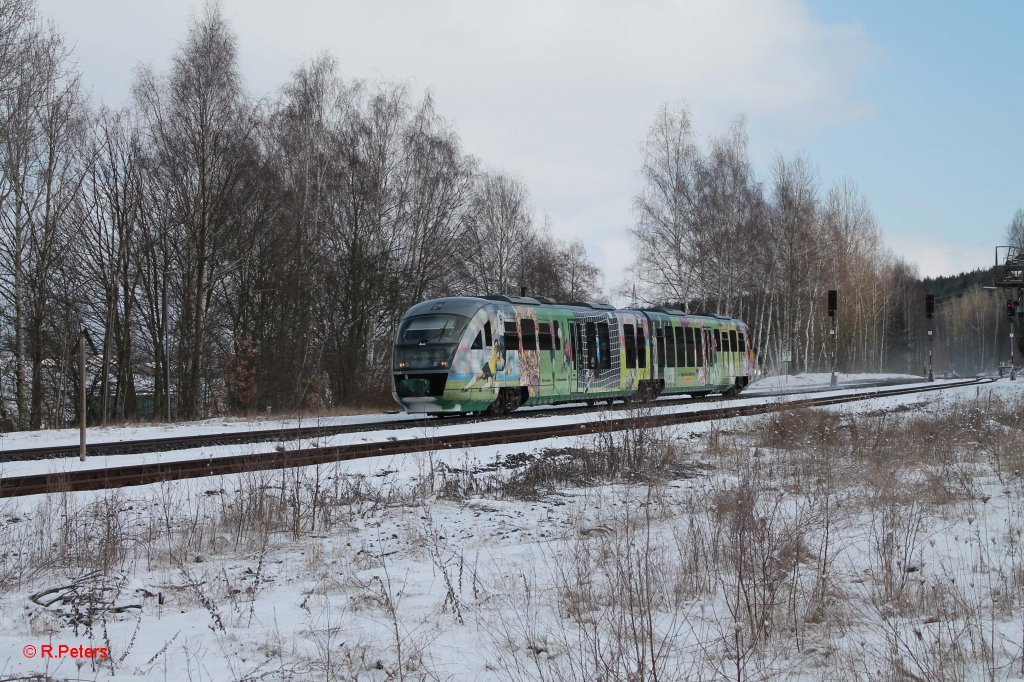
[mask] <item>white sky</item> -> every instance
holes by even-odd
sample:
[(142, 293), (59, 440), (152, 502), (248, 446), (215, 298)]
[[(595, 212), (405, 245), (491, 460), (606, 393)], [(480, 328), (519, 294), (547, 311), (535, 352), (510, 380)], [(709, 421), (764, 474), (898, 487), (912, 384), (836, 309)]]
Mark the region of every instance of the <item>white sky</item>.
[[(818, 133), (871, 115), (871, 107), (856, 97), (851, 86), (873, 64), (875, 52), (859, 25), (825, 24), (813, 19), (797, 0), (704, 2), (649, 0), (630, 2), (524, 0), (503, 3), (462, 0), (355, 2), (348, 0), (225, 0), (223, 8), (239, 38), (242, 69), (251, 92), (272, 97), (297, 65), (322, 50), (333, 52), (344, 76), (407, 81), (416, 93), (431, 88), (440, 113), (453, 121), (467, 151), (528, 183), (539, 218), (548, 213), (558, 238), (584, 238), (591, 257), (607, 272), (607, 289), (618, 283), (633, 257), (627, 228), (632, 222), (631, 201), (638, 188), (639, 147), (659, 105), (686, 100), (702, 138), (721, 133), (738, 114), (749, 120), (752, 157), (763, 177), (775, 151), (790, 155), (811, 144)], [(86, 84), (92, 84), (95, 97), (115, 106), (126, 100), (136, 64), (145, 62), (164, 72), (199, 3), (164, 0), (39, 0), (42, 12), (52, 18), (74, 46)]]

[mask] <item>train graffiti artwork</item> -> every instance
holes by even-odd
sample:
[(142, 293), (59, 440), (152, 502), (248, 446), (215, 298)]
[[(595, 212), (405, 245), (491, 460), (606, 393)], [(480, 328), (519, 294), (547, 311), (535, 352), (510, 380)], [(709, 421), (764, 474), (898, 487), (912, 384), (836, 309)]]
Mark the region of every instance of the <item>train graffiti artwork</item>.
[(473, 412), (499, 414), (510, 412), (521, 406), (583, 401), (648, 400), (663, 394), (737, 393), (749, 383), (754, 357), (747, 327), (741, 320), (716, 315), (690, 314), (667, 308), (621, 309), (598, 303), (559, 303), (543, 298), (488, 296), (443, 298), (420, 303), (406, 312), (399, 325), (393, 351), (393, 397), (407, 412), (437, 414)]

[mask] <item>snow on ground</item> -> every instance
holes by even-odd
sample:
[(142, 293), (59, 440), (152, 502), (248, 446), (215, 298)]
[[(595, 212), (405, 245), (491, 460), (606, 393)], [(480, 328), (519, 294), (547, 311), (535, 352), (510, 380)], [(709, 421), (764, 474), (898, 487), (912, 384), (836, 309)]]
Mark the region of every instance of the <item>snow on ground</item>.
[[(419, 420), (423, 415), (398, 413), (393, 411), (357, 415), (335, 416), (305, 416), (288, 419), (242, 418), (219, 418), (169, 424), (158, 423), (130, 425), (116, 425), (88, 428), (87, 439), (90, 444), (112, 443), (146, 439), (157, 439), (177, 436), (210, 435), (251, 431), (278, 431), (284, 429), (315, 426), (328, 427)], [(0, 460), (4, 451), (26, 448), (70, 446), (79, 444), (80, 433), (77, 428), (0, 433)], [(830, 379), (830, 374), (803, 374), (795, 376), (765, 377), (752, 384), (747, 391), (749, 395), (761, 395), (783, 390), (828, 388)], [(920, 377), (895, 374), (837, 374), (840, 385), (890, 379), (895, 380), (920, 381)], [(551, 410), (550, 406), (521, 408), (523, 412)]]
[[(392, 421), (415, 420), (417, 416), (395, 413), (336, 416), (306, 416), (287, 419), (237, 418), (220, 418), (168, 424), (158, 423), (133, 425), (89, 426), (87, 433), (87, 442), (91, 444), (124, 442), (134, 440), (207, 435), (253, 431), (277, 431), (283, 429), (314, 426), (343, 426)], [(0, 433), (0, 455), (7, 450), (78, 445), (80, 436), (79, 430), (75, 428)]]
[[(338, 446), (448, 436), (456, 434), (572, 424), (627, 416), (632, 413), (628, 407), (618, 405), (616, 409), (586, 414), (562, 414), (557, 411), (539, 408), (532, 410), (536, 418), (522, 417), (512, 420), (484, 420), (469, 424), (447, 424), (442, 420), (433, 421), (424, 426), (395, 429), (371, 430), (305, 439), (240, 445), (208, 446), (164, 452), (89, 457), (83, 464), (77, 455), (33, 461), (0, 462), (0, 476), (8, 477), (45, 473), (64, 473), (87, 469), (106, 469), (116, 467), (195, 459), (226, 457), (318, 446)], [(802, 395), (777, 396), (776, 392), (786, 390), (783, 379), (771, 378), (753, 385), (747, 397), (731, 401), (729, 406), (762, 404), (801, 399)], [(674, 413), (698, 412), (717, 408), (715, 404), (699, 401), (689, 404), (676, 402), (656, 408), (661, 412)], [(906, 381), (920, 378), (903, 375), (844, 375), (844, 382), (855, 386), (863, 381), (893, 380)], [(828, 388), (829, 375), (800, 375), (802, 390), (824, 390)], [(136, 427), (129, 427), (119, 440), (150, 437)], [(840, 387), (828, 395), (850, 395), (862, 389)], [(198, 432), (196, 423), (182, 426), (180, 436)], [(284, 422), (263, 422), (264, 430), (272, 430), (271, 423), (280, 425)], [(62, 431), (47, 432), (60, 439), (66, 438)], [(305, 426), (317, 426), (321, 423), (306, 419)], [(380, 420), (366, 418), (365, 422), (351, 422), (373, 424)], [(215, 427), (208, 421), (198, 423), (210, 429)], [(324, 419), (325, 427), (339, 418)], [(407, 418), (409, 415), (389, 415), (396, 418)]]
[[(455, 679), (653, 679), (955, 679), (1024, 679), (1024, 462), (1018, 418), (1024, 386), (1004, 380), (985, 386), (882, 399), (796, 413), (506, 446), (377, 458), (306, 468), (0, 502), (0, 679), (44, 672), (52, 679)], [(38, 657), (43, 644), (109, 648), (107, 660)]]

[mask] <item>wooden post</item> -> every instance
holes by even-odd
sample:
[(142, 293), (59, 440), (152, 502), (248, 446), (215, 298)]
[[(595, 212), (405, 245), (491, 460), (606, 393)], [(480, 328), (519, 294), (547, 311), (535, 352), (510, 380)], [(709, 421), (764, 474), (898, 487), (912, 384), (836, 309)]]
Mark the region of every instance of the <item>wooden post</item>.
[(86, 340), (85, 330), (81, 330), (79, 337), (80, 389), (80, 444), (79, 453), (81, 462), (86, 462), (87, 407), (86, 386), (85, 350)]

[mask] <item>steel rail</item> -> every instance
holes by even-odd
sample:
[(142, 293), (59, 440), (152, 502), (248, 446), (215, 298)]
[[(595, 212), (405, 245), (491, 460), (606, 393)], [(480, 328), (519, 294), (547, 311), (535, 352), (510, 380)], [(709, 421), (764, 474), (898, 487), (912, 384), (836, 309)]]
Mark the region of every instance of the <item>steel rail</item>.
[(678, 413), (640, 414), (582, 423), (427, 437), (415, 439), (308, 448), (296, 450), (194, 460), (187, 460), (99, 469), (0, 478), (0, 498), (70, 491), (82, 491), (150, 484), (176, 480), (314, 465), (372, 457), (513, 443), (639, 428), (659, 427), (749, 416), (796, 409), (833, 405), (989, 383), (995, 379), (979, 379), (937, 385), (795, 400), (781, 403), (714, 407), (706, 410)]
[[(429, 426), (474, 423), (480, 420), (480, 416), (453, 416), (440, 421), (434, 418), (381, 421), (358, 424), (318, 425), (182, 436), (170, 436), (162, 438), (99, 442), (87, 446), (87, 455), (92, 457), (125, 455), (231, 445), (284, 442), (377, 430), (396, 430)], [(79, 444), (15, 449), (0, 451), (0, 462), (29, 461), (77, 456), (79, 452)], [(587, 407), (574, 402), (543, 411), (531, 410), (505, 415), (504, 419), (534, 418), (551, 414), (565, 414), (584, 413), (603, 410), (605, 406)], [(662, 398), (654, 404), (667, 405), (717, 399), (721, 397), (683, 397)], [(835, 389), (804, 388), (770, 394), (774, 396), (802, 394)], [(874, 386), (893, 385), (890, 380), (867, 385)], [(847, 387), (854, 390), (865, 386), (863, 385)], [(601, 403), (607, 399), (597, 399)]]

